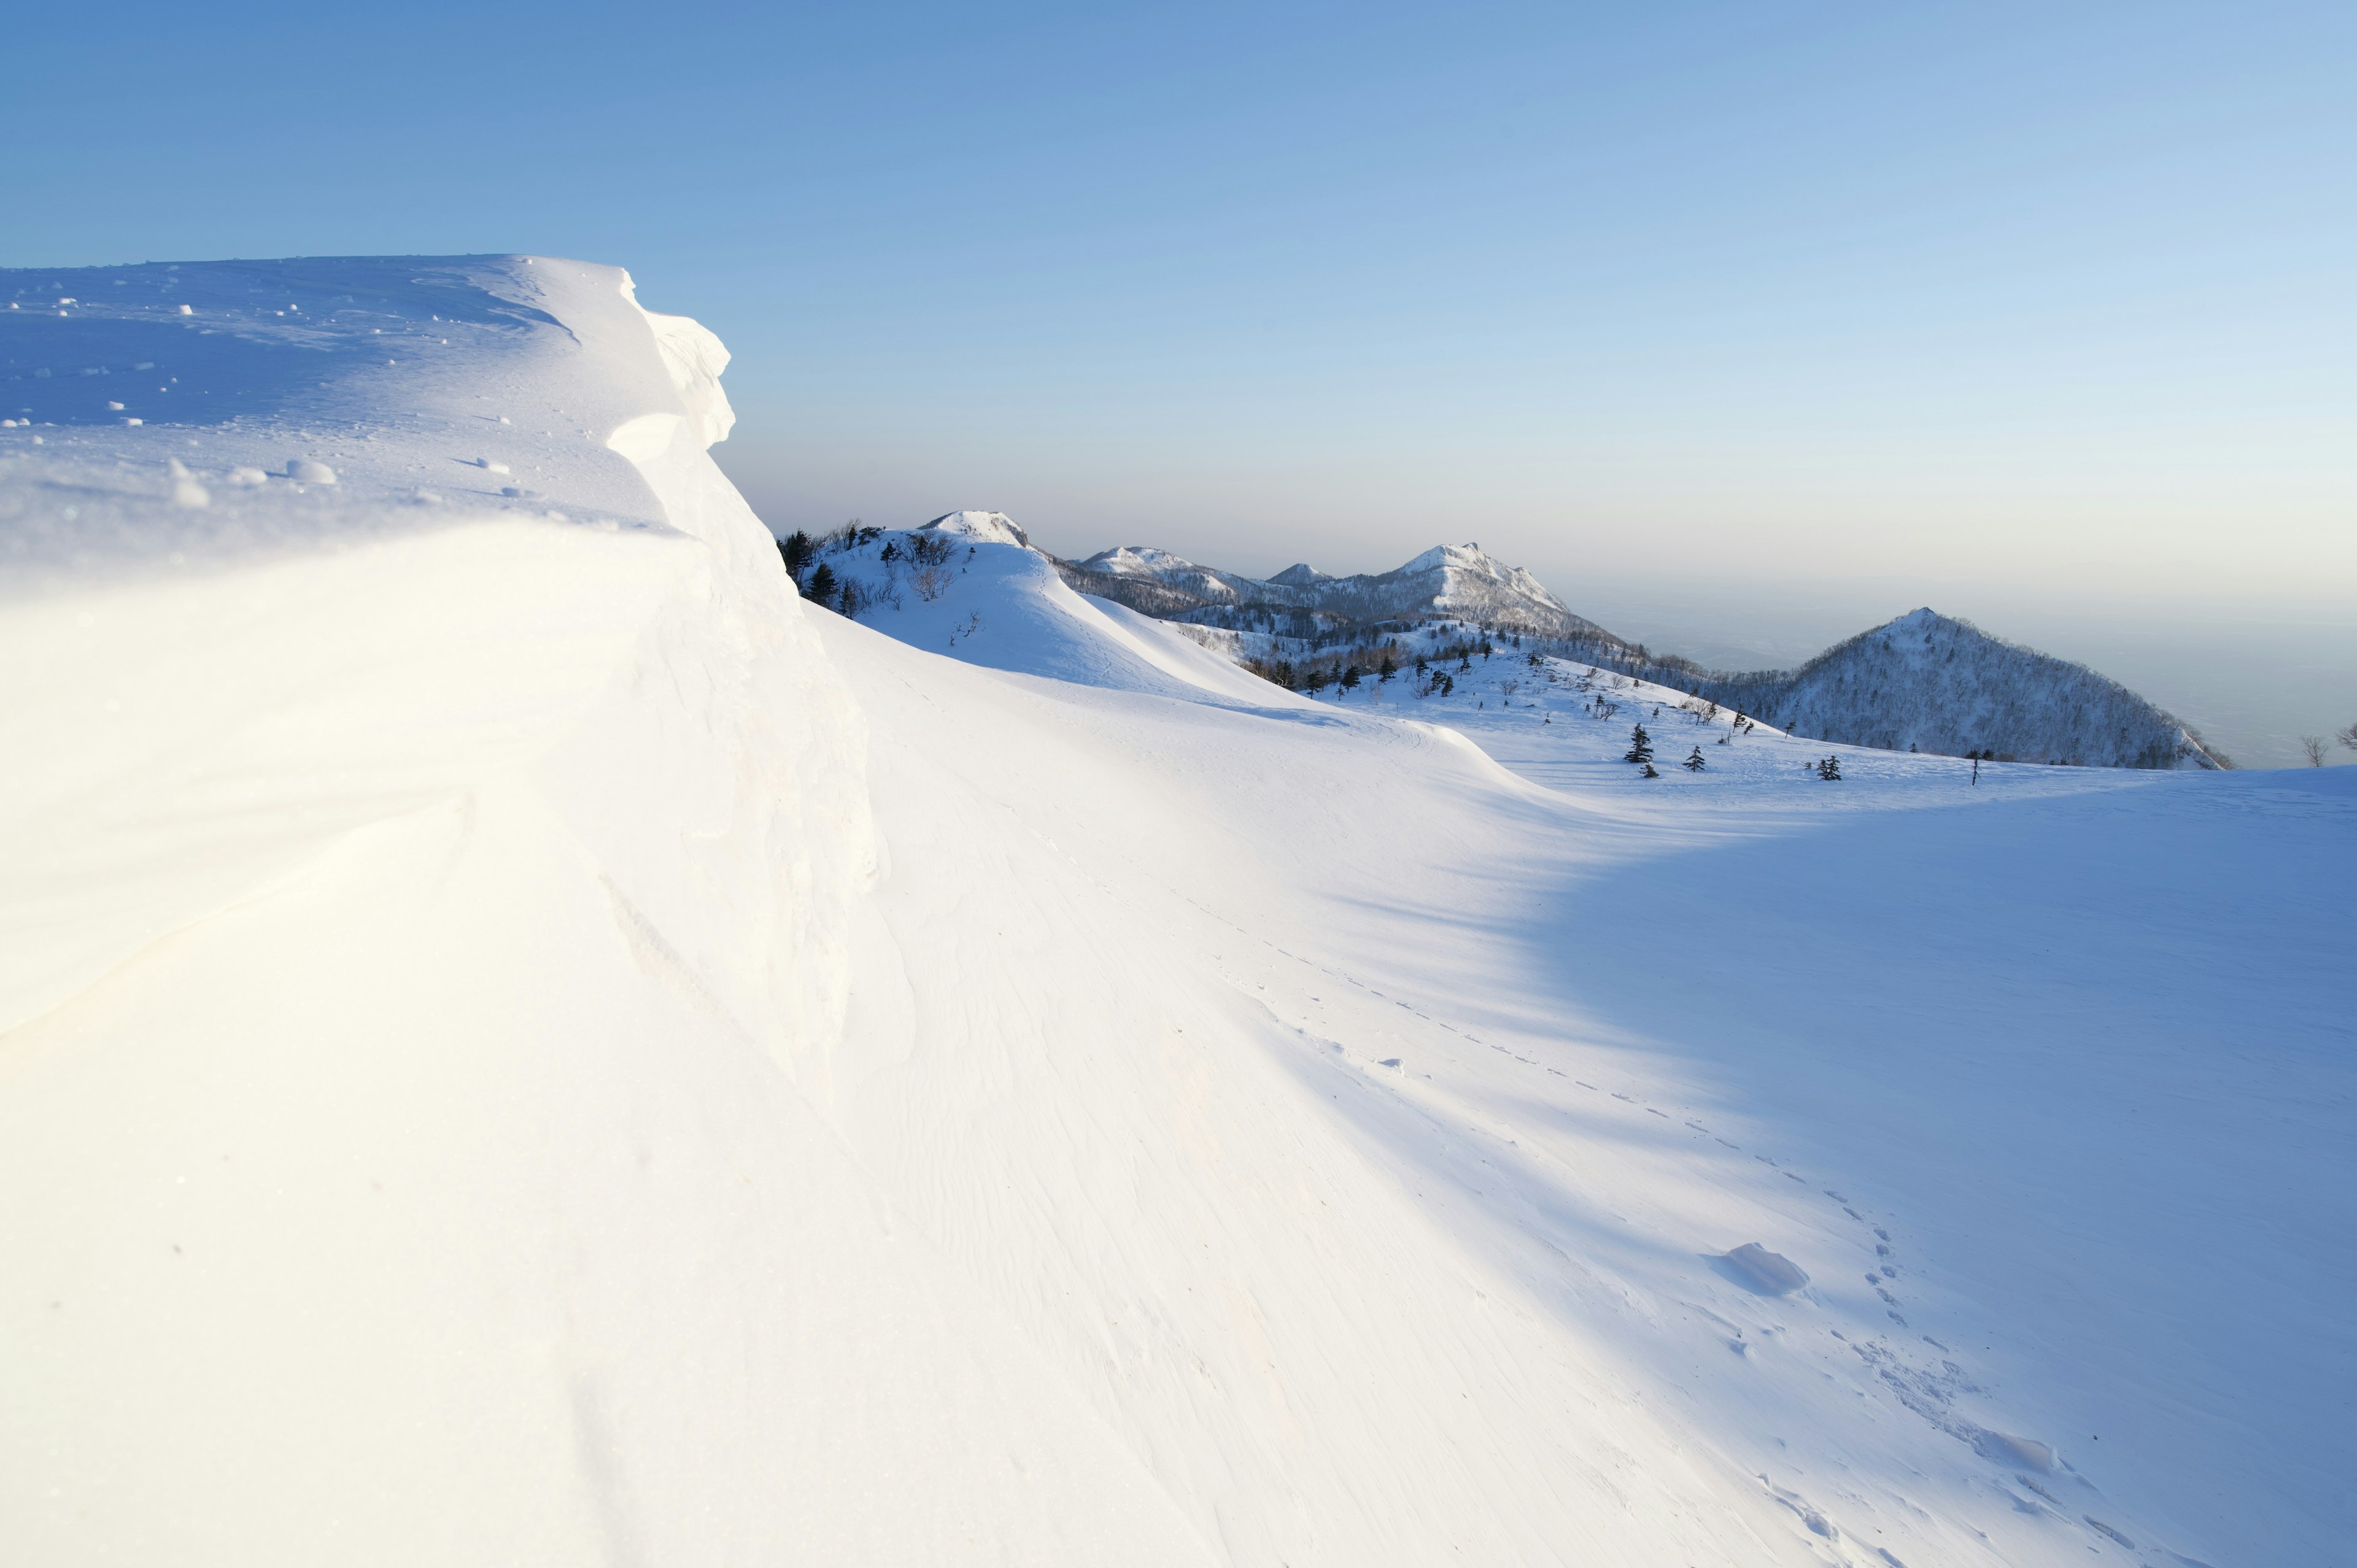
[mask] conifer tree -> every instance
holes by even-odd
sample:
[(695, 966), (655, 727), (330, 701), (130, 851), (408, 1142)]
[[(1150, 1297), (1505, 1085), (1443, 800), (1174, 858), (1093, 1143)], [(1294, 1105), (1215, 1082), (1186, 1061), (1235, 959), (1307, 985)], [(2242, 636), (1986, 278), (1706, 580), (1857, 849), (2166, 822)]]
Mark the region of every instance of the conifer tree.
[(814, 543), (805, 531), (798, 530), (778, 543), (787, 570), (800, 586), (802, 574), (807, 568), (815, 552)]
[(1839, 780), (1842, 777), (1840, 770), (1838, 757), (1835, 755), (1827, 755), (1817, 766), (1818, 778), (1826, 780)]
[(1641, 723), (1633, 727), (1630, 750), (1624, 756), (1624, 761), (1646, 765), (1650, 774), (1650, 765), (1653, 755), (1648, 734)]
[(803, 583), (802, 589), (804, 597), (820, 604), (831, 606), (837, 596), (838, 589), (836, 575), (829, 565), (821, 562)]
[(1643, 766), (1641, 777), (1647, 779), (1657, 779), (1661, 776), (1649, 760)]
[(1345, 691), (1356, 689), (1361, 682), (1361, 671), (1356, 663), (1346, 666), (1340, 682), (1340, 688)]
[(1707, 766), (1698, 744), (1695, 745), (1689, 757), (1682, 765), (1690, 771), (1698, 772), (1704, 770)]

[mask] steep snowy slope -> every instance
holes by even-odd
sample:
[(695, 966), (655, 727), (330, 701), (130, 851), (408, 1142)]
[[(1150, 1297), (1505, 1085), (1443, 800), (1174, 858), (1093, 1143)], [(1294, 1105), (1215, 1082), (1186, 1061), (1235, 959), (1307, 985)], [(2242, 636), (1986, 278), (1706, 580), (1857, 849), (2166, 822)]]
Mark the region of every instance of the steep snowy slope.
[(1953, 756), (1991, 749), (2007, 760), (2145, 768), (2213, 768), (2220, 764), (2181, 722), (2093, 670), (1988, 636), (1971, 624), (1921, 608), (1837, 645), (1791, 673), (1693, 682), (1693, 690), (1760, 715), (1797, 734), (1892, 750), (1918, 750)]

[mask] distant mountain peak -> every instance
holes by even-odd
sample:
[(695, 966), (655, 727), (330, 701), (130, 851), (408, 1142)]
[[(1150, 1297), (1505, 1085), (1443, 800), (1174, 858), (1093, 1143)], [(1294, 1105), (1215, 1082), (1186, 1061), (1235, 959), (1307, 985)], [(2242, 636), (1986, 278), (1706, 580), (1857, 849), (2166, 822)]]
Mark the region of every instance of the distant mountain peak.
[(1164, 551), (1132, 545), (1108, 550), (1061, 569), (1076, 590), (1114, 597), (1142, 612), (1168, 618), (1189, 618), (1212, 624), (1259, 625), (1275, 616), (1313, 615), (1331, 625), (1439, 618), (1460, 619), (1500, 630), (1556, 638), (1586, 638), (1609, 634), (1579, 618), (1526, 571), (1499, 562), (1470, 542), (1435, 546), (1392, 571), (1332, 576), (1300, 562), (1264, 580), (1207, 567)]
[(978, 542), (1008, 543), (1026, 548), (1031, 547), (1028, 535), (1013, 519), (1003, 512), (970, 510), (951, 512), (932, 520), (924, 525), (925, 529), (971, 537)]
[(1512, 571), (1486, 553), (1478, 543), (1469, 542), (1462, 544), (1443, 544), (1428, 549), (1394, 570), (1398, 574), (1446, 569), (1473, 570), (1491, 575), (1501, 575)]
[(2002, 759), (2150, 768), (2220, 767), (2222, 761), (2180, 721), (2093, 669), (1988, 634), (1970, 622), (1922, 607), (1848, 639), (1793, 671), (1700, 679), (1695, 687), (1713, 699), (1759, 714), (1792, 734), (1888, 749), (1956, 755), (1992, 751)]
[(1149, 546), (1120, 546), (1103, 551), (1079, 564), (1083, 569), (1127, 576), (1151, 576), (1163, 572), (1200, 570), (1195, 564), (1170, 552)]

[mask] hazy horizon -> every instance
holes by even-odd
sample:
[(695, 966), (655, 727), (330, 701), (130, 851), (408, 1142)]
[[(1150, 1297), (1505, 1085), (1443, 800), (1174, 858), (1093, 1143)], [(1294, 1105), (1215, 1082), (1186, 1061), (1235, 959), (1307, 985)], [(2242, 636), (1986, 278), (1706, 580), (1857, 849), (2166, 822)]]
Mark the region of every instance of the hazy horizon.
[[(970, 496), (903, 513), (816, 514), (733, 467), (729, 445), (713, 449), (774, 532), (823, 531), (856, 516), (876, 526), (909, 527), (952, 509), (1007, 510), (1044, 550), (1074, 560), (1121, 544), (1162, 547), (1205, 564), (1264, 578), (1300, 560), (1333, 575), (1387, 571), (1435, 544), (1473, 542), (1531, 572), (1576, 611), (1621, 636), (1725, 670), (1790, 668), (1852, 635), (1924, 605), (2007, 639), (2085, 664), (2119, 682), (2185, 721), (2242, 767), (2305, 767), (2298, 736), (2330, 734), (2357, 719), (2357, 605), (2329, 582), (2270, 596), (2131, 591), (2068, 583), (2009, 584), (1907, 575), (1737, 579), (1696, 570), (1590, 570), (1559, 555), (1519, 556), (1476, 523), (1385, 550), (1329, 540), (1302, 550), (1284, 529), (1264, 530), (1251, 546), (1226, 550), (1217, 530), (1101, 527), (1020, 513)], [(2335, 746), (2327, 766), (2357, 764), (2357, 753)]]
[[(133, 5), (112, 13), (107, 50), (52, 50), (0, 105), (0, 127), (39, 153), (0, 166), (0, 264), (64, 265), (232, 256), (544, 252), (628, 265), (649, 307), (696, 317), (729, 344), (739, 425), (721, 461), (771, 519), (909, 521), (963, 505), (1005, 509), (1060, 546), (1148, 540), (1245, 571), (1299, 560), (1378, 570), (1440, 540), (1477, 539), (1595, 614), (1595, 584), (1624, 584), (1628, 633), (1779, 648), (1925, 603), (2107, 669), (2254, 760), (2283, 755), (2283, 736), (2357, 718), (2357, 662), (2342, 659), (2333, 605), (2357, 598), (2357, 205), (2337, 197), (2357, 160), (2357, 9), (2319, 4), (1993, 5), (1961, 12), (1800, 3), (1676, 8), (1290, 4), (1163, 11), (1047, 5), (677, 12), (424, 5), (390, 30), (366, 13)], [(2261, 607), (2201, 617), (2199, 647), (2153, 658), (2093, 623), (2185, 625), (2189, 606)], [(253, 36), (331, 70), (253, 71)], [(268, 169), (273, 199), (235, 195), (221, 171)], [(1724, 608), (1698, 618), (1676, 606), (1706, 589)], [(2078, 596), (2087, 628), (2042, 609)]]

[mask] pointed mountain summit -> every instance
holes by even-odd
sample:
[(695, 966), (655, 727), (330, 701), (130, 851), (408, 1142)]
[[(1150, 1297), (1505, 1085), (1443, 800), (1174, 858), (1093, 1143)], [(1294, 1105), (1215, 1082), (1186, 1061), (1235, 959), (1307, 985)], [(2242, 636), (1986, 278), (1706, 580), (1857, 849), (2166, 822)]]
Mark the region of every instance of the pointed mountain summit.
[(1840, 643), (1792, 671), (1724, 678), (1699, 683), (1701, 693), (1796, 735), (1855, 745), (1955, 756), (1991, 750), (2006, 760), (2148, 768), (2214, 768), (2227, 764), (2183, 723), (2128, 689), (2091, 669), (1990, 635), (1969, 622), (1921, 607)]
[(1008, 543), (1026, 548), (1031, 547), (1028, 535), (1013, 519), (1003, 512), (968, 510), (952, 512), (934, 519), (923, 525), (926, 530), (965, 536), (977, 542)]

